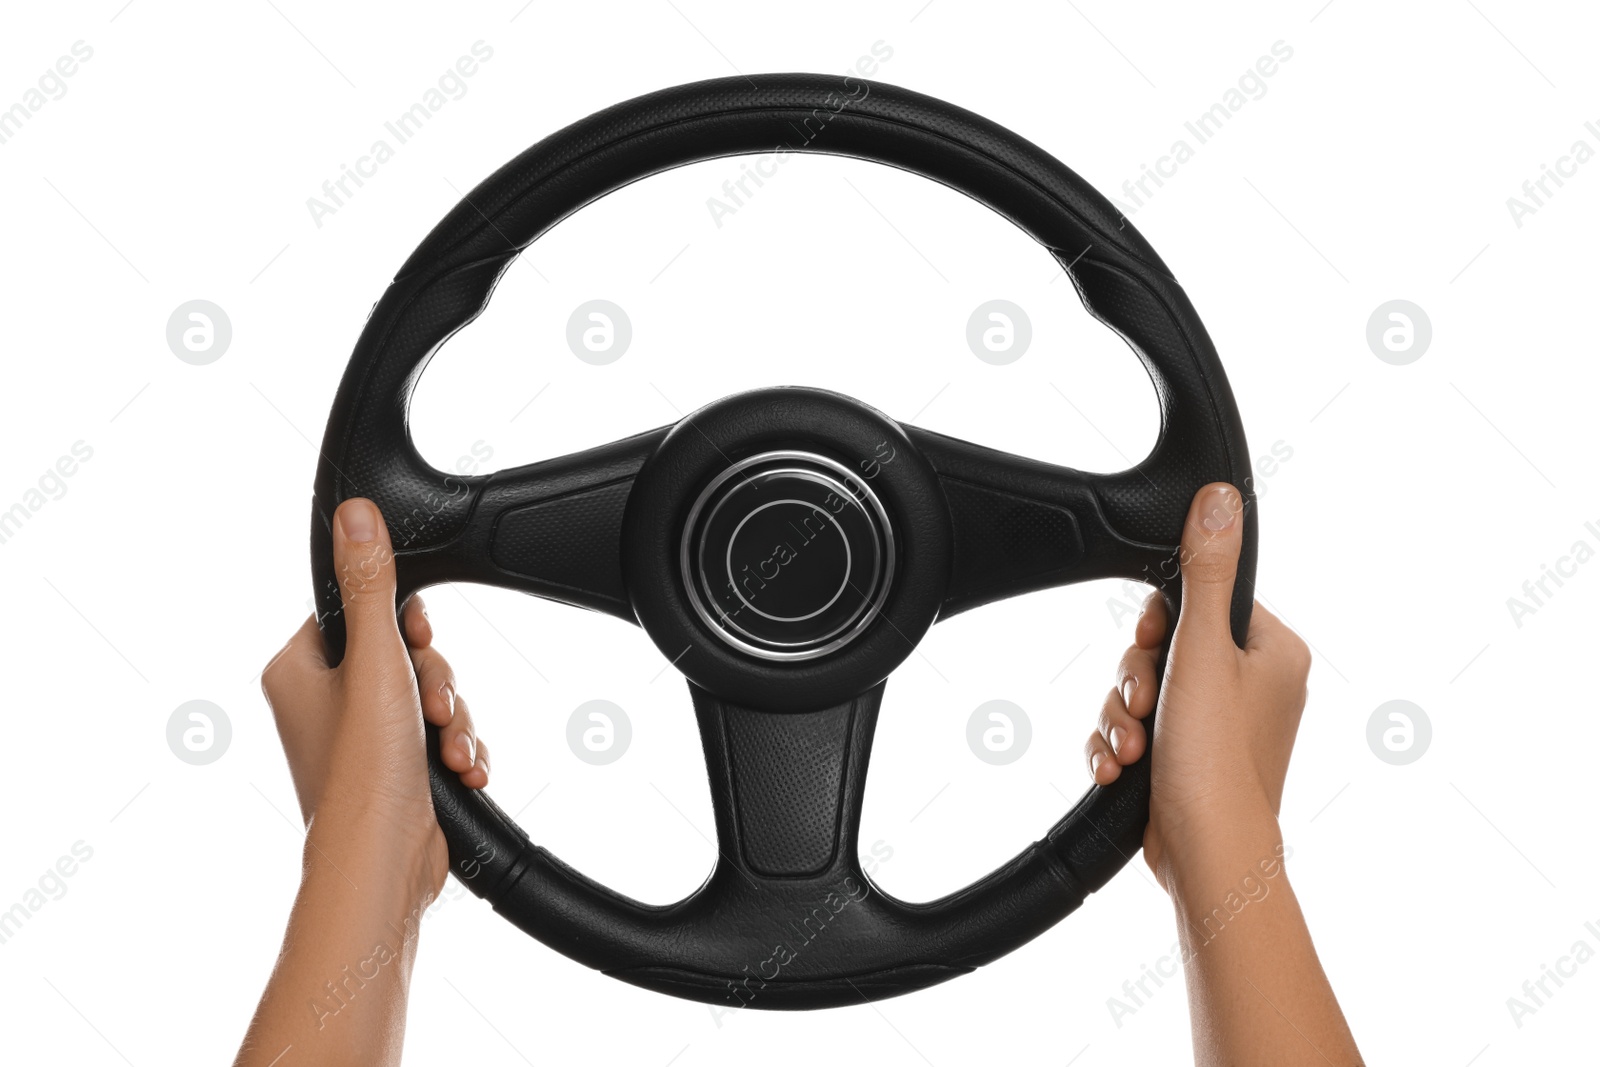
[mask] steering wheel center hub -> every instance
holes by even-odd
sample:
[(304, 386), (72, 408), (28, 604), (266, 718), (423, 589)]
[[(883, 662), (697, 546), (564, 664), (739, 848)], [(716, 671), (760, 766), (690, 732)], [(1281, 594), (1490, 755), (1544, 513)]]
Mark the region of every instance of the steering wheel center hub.
[(700, 619), (724, 642), (748, 654), (768, 660), (803, 660), (823, 656), (848, 644), (874, 620), (888, 594), (893, 575), (896, 544), (889, 515), (873, 490), (840, 463), (814, 452), (775, 451), (752, 456), (731, 465), (706, 486), (691, 509), (681, 537), (680, 564), (684, 586)]

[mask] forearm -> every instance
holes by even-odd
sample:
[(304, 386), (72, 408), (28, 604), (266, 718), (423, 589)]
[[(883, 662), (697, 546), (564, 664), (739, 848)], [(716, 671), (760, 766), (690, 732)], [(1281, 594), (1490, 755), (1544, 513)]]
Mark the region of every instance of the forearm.
[(1363, 1062), (1318, 958), (1283, 863), (1285, 851), (1275, 818), (1263, 817), (1234, 821), (1218, 832), (1194, 837), (1206, 844), (1192, 856), (1174, 858), (1164, 875), (1173, 898), (1182, 945), (1197, 1065), (1292, 1064), (1345, 1067)]
[(282, 1061), (375, 1065), (399, 1064), (404, 1029), (407, 994), (423, 913), (435, 894), (427, 883), (423, 858), (372, 847), (370, 834), (314, 822), (307, 839), (302, 883), (293, 906), (280, 955), (235, 1063), (239, 1067), (266, 1067), (292, 1048), (295, 1055)]

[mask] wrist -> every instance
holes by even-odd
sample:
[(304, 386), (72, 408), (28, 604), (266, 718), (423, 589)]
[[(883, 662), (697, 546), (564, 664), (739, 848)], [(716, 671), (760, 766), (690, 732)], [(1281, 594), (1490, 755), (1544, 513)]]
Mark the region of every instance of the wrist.
[(337, 880), (367, 895), (375, 895), (384, 915), (407, 914), (430, 905), (439, 892), (448, 873), (448, 851), (430, 810), (425, 825), (384, 810), (327, 803), (320, 805), (308, 829), (303, 860), (303, 879)]
[(1152, 820), (1163, 844), (1154, 875), (1179, 908), (1208, 910), (1246, 878), (1285, 880), (1283, 861), (1287, 853), (1276, 816), (1264, 804), (1243, 806), (1223, 811), (1208, 811), (1180, 820)]

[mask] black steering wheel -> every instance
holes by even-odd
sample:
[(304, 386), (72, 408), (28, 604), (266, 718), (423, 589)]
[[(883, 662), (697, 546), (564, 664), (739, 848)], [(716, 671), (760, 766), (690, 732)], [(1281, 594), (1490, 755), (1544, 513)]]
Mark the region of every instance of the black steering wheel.
[[(1101, 195), (1045, 151), (982, 117), (918, 93), (848, 77), (793, 74), (705, 81), (660, 91), (604, 110), (548, 137), (483, 181), (419, 245), (377, 304), (355, 348), (330, 414), (315, 485), (311, 552), (319, 620), (335, 663), (345, 640), (331, 546), (330, 517), (343, 499), (365, 495), (382, 507), (396, 551), (400, 598), (439, 581), (487, 582), (638, 622), (688, 681), (707, 761), (720, 858), (708, 880), (689, 898), (668, 906), (641, 905), (583, 876), (534, 843), (487, 795), (467, 789), (440, 761), (432, 727), (429, 753), (434, 803), (457, 878), (523, 930), (577, 961), (639, 986), (705, 1002), (783, 1010), (841, 1005), (898, 995), (969, 972), (1040, 935), (1108, 881), (1140, 849), (1149, 807), (1150, 751), (1109, 787), (1094, 787), (1041, 839), (980, 881), (933, 903), (905, 904), (881, 892), (859, 866), (857, 834), (870, 748), (886, 679), (936, 620), (1015, 594), (1101, 577), (1139, 579), (1161, 588), (1177, 617), (1177, 547), (1193, 493), (1210, 481), (1229, 481), (1245, 494), (1244, 544), (1232, 609), (1233, 638), (1242, 645), (1251, 612), (1256, 532), (1244, 430), (1217, 354), (1188, 299), (1154, 251)], [(1071, 277), (1086, 308), (1130, 343), (1154, 381), (1162, 414), (1159, 441), (1145, 461), (1119, 474), (1095, 475), (1015, 456), (909, 426), (838, 393), (795, 387), (750, 391), (713, 403), (673, 425), (555, 459), (466, 479), (435, 470), (413, 448), (407, 424), (410, 394), (434, 351), (482, 312), (498, 279), (521, 250), (570, 213), (639, 178), (699, 160), (776, 151), (823, 152), (879, 162), (932, 178), (996, 210), (1047, 248)]]

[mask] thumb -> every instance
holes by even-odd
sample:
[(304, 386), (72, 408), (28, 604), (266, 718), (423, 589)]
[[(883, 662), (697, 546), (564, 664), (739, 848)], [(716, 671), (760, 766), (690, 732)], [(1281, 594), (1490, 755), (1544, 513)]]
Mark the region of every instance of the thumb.
[(1242, 539), (1243, 499), (1237, 490), (1226, 482), (1209, 483), (1196, 494), (1185, 523), (1180, 554), (1183, 595), (1179, 622), (1173, 641), (1200, 642), (1215, 647), (1234, 647), (1231, 632), (1231, 606)]
[(347, 638), (346, 662), (369, 660), (376, 654), (387, 654), (402, 646), (396, 620), (396, 577), (394, 555), (387, 529), (377, 505), (364, 498), (352, 498), (342, 503), (335, 512), (333, 527), (333, 550), (336, 573), (342, 599)]

